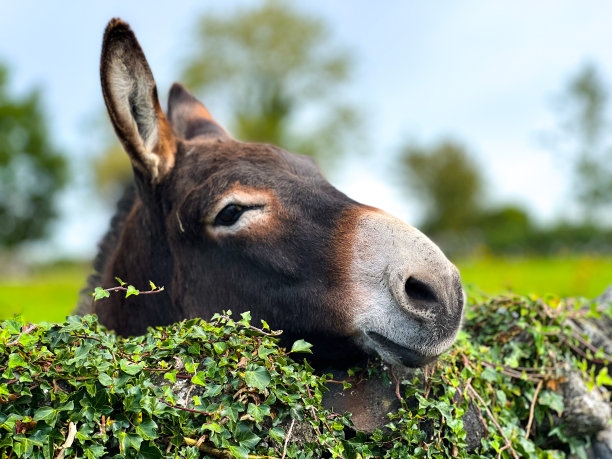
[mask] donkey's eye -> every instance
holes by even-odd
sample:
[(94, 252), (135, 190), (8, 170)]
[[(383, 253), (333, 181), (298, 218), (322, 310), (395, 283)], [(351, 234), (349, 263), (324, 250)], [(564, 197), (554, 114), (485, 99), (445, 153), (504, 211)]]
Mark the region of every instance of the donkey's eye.
[(230, 226), (236, 223), (240, 217), (249, 207), (242, 206), (234, 204), (229, 204), (221, 210), (215, 219), (214, 224), (216, 226)]

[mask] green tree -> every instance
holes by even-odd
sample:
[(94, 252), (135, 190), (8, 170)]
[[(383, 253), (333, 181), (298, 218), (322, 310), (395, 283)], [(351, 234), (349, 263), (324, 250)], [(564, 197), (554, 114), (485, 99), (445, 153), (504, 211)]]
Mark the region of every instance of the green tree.
[(401, 156), (403, 181), (420, 199), (425, 208), (425, 218), (422, 227), (426, 232), (436, 233), (465, 231), (474, 226), (483, 209), (482, 194), (484, 187), (484, 180), (478, 165), (468, 154), (464, 147), (452, 141), (443, 141), (431, 147), (410, 145), (403, 149)]
[(605, 89), (606, 85), (598, 69), (592, 63), (583, 67), (570, 81), (561, 98), (561, 130), (563, 135), (564, 147), (570, 151), (573, 171), (573, 184), (572, 191), (586, 221), (593, 221), (595, 217), (612, 208), (612, 148), (609, 137), (610, 124), (606, 118), (606, 112), (608, 108), (608, 93)]
[(342, 101), (342, 89), (347, 82), (351, 68), (351, 61), (346, 51), (331, 46), (329, 29), (324, 22), (295, 10), (292, 4), (271, 0), (249, 9), (236, 10), (231, 15), (206, 15), (199, 21), (192, 53), (185, 68), (183, 82), (192, 90), (204, 94), (203, 100), (210, 101), (214, 96), (233, 111), (229, 130), (240, 140), (269, 142), (299, 153), (310, 154), (324, 160), (336, 157), (347, 148), (349, 141), (356, 138), (357, 111)]
[(35, 90), (22, 97), (10, 96), (8, 85), (8, 69), (0, 64), (0, 197), (0, 249), (10, 249), (25, 241), (38, 239), (44, 236), (49, 224), (56, 215), (54, 204), (54, 198), (66, 180), (66, 163), (64, 157), (50, 145), (50, 139), (39, 93)]

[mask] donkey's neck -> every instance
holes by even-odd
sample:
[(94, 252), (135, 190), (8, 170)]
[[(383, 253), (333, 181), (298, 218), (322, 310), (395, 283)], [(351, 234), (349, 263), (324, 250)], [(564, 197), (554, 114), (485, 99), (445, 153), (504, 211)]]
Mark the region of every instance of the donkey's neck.
[(119, 292), (106, 299), (96, 302), (94, 310), (106, 326), (125, 336), (144, 333), (146, 329), (143, 324), (165, 325), (172, 322), (176, 315), (171, 306), (169, 291), (173, 268), (173, 260), (165, 235), (165, 228), (162, 220), (136, 197), (130, 211), (123, 222), (117, 243), (101, 274), (102, 287), (107, 288), (117, 286), (117, 277), (143, 291), (151, 290), (150, 281), (165, 288), (164, 292), (143, 296), (131, 296), (127, 298)]

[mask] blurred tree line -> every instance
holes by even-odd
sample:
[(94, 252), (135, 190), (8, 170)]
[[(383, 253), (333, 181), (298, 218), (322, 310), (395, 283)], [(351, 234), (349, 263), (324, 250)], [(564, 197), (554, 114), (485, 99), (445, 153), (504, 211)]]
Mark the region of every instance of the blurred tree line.
[(478, 164), (462, 144), (448, 140), (430, 146), (408, 145), (400, 152), (402, 171), (406, 178), (407, 190), (420, 197), (426, 209), (422, 230), (431, 236), (449, 253), (466, 254), (484, 248), (496, 253), (547, 254), (563, 252), (583, 252), (612, 253), (612, 143), (609, 138), (610, 128), (606, 115), (608, 108), (608, 96), (603, 79), (594, 65), (588, 63), (573, 77), (559, 99), (560, 128), (554, 133), (551, 145), (570, 167), (572, 174), (572, 185), (568, 205), (577, 208), (580, 219), (562, 221), (542, 227), (536, 224), (525, 209), (515, 205), (494, 205), (486, 200), (485, 178)]
[(39, 92), (34, 89), (21, 96), (12, 95), (9, 89), (9, 73), (7, 67), (0, 62), (0, 251), (11, 249), (27, 241), (41, 238), (47, 235), (48, 226), (56, 216), (55, 197), (67, 181), (67, 167), (65, 157), (53, 147)]
[[(228, 128), (239, 140), (272, 142), (291, 151), (313, 155), (327, 167), (346, 152), (356, 150), (364, 131), (358, 109), (341, 97), (353, 70), (351, 53), (332, 44), (330, 28), (322, 19), (306, 15), (292, 4), (270, 0), (226, 14), (207, 14), (197, 22), (191, 55), (184, 58), (181, 80), (204, 101), (213, 100), (232, 108)], [(487, 182), (482, 170), (465, 145), (447, 138), (427, 146), (409, 142), (398, 154), (399, 167), (393, 169), (410, 195), (418, 197), (425, 209), (425, 218), (419, 227), (451, 254), (469, 254), (482, 249), (500, 253), (553, 253), (561, 251), (579, 251), (612, 252), (612, 143), (608, 137), (608, 97), (602, 77), (593, 65), (583, 67), (570, 81), (559, 102), (560, 127), (553, 146), (571, 167), (573, 175), (571, 202), (582, 218), (542, 227), (536, 225), (526, 210), (516, 205), (495, 205), (487, 200)], [(65, 159), (51, 148), (38, 94), (34, 92), (22, 99), (9, 98), (6, 89), (6, 71), (0, 68), (0, 195), (13, 198), (0, 200), (0, 248), (13, 247), (24, 241), (42, 237), (54, 214), (53, 197), (66, 181)], [(106, 191), (108, 201), (132, 178), (129, 163), (117, 142), (111, 141), (94, 163), (99, 190)]]

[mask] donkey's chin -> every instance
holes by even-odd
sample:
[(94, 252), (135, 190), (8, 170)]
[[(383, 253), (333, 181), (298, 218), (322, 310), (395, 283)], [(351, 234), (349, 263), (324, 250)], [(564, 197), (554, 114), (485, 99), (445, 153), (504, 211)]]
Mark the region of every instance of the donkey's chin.
[(436, 360), (441, 353), (431, 354), (427, 354), (419, 350), (401, 345), (378, 333), (373, 331), (365, 332), (368, 347), (374, 350), (386, 362), (392, 364), (400, 364), (407, 367), (415, 368), (422, 367)]

